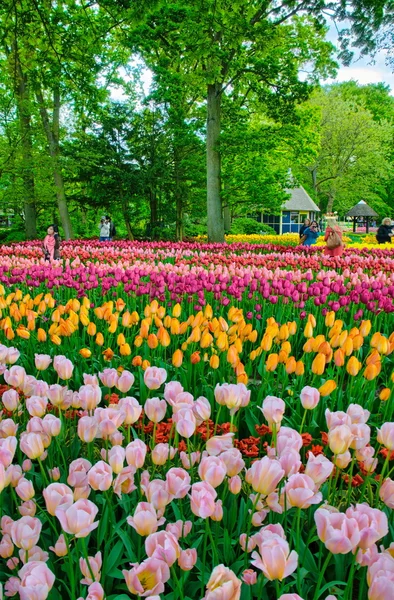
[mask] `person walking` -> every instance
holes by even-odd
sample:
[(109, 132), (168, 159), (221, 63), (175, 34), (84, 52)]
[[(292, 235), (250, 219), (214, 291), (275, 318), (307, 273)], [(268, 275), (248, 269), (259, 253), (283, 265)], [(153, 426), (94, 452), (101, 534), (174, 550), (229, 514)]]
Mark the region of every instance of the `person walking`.
[(112, 241), (113, 239), (116, 235), (116, 228), (110, 216), (109, 217), (107, 214), (106, 219), (109, 224), (109, 241)]
[(342, 231), (337, 222), (336, 218), (333, 216), (326, 216), (326, 226), (325, 237), (326, 245), (325, 252), (328, 256), (333, 257), (337, 257), (342, 255), (344, 248), (343, 241), (343, 235)]
[(104, 215), (101, 219), (99, 227), (99, 241), (101, 242), (105, 241), (109, 241), (110, 225), (105, 216)]
[(391, 239), (394, 234), (393, 229), (392, 223), (390, 218), (384, 218), (382, 222), (377, 231), (376, 238), (378, 243), (381, 244), (387, 243), (391, 243)]
[(306, 246), (310, 246), (315, 244), (320, 234), (320, 231), (318, 225), (316, 221), (312, 221), (309, 227), (306, 228), (303, 233), (303, 238), (302, 245)]

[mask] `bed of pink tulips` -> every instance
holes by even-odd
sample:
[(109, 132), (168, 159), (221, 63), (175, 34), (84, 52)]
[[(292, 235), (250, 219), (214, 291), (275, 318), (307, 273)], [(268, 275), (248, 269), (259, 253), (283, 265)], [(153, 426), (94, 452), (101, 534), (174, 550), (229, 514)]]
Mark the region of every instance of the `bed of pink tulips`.
[[(43, 261), (37, 243), (19, 244), (0, 248), (0, 580), (4, 596), (24, 600), (64, 599), (240, 600), (392, 600), (394, 596), (394, 463), (393, 350), (394, 251), (348, 251), (333, 263), (318, 250), (242, 245), (165, 244), (73, 242), (62, 246), (63, 261), (51, 265)], [(55, 310), (69, 302), (68, 317), (75, 326), (72, 335), (48, 332), (62, 323)], [(106, 347), (85, 333), (90, 324), (101, 328)], [(134, 314), (136, 331), (119, 314)], [(225, 333), (226, 343), (221, 349), (221, 332)], [(46, 302), (39, 296), (50, 289)], [(108, 320), (103, 314), (111, 304)]]

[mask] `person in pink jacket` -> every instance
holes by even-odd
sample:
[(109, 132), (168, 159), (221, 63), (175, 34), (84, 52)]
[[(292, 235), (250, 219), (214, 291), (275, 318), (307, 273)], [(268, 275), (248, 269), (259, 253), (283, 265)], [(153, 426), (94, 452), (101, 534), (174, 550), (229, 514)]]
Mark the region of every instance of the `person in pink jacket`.
[(334, 248), (326, 246), (325, 251), (326, 254), (332, 257), (337, 257), (342, 255), (344, 249), (343, 240), (342, 242), (343, 235), (342, 231), (337, 222), (335, 216), (328, 216), (326, 220), (327, 224), (325, 234), (325, 238), (326, 243), (331, 236), (335, 233), (339, 239), (340, 244)]
[(56, 240), (54, 227), (52, 225), (47, 228), (47, 234), (43, 242), (43, 248), (45, 260), (52, 261), (55, 259)]

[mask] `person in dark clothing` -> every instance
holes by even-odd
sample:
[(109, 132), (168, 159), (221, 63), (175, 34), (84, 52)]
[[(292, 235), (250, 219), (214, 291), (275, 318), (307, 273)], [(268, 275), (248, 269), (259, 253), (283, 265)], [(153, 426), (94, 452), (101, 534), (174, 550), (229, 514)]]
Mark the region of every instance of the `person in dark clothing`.
[(109, 241), (112, 241), (114, 236), (116, 235), (116, 229), (114, 224), (110, 216), (106, 215), (106, 220), (109, 225)]
[(391, 239), (394, 234), (393, 231), (393, 227), (390, 218), (385, 218), (380, 226), (377, 231), (376, 238), (379, 244), (391, 243)]
[(311, 222), (310, 219), (306, 218), (304, 221), (304, 222), (299, 231), (299, 235), (300, 239), (302, 238), (305, 233), (305, 230), (310, 227)]
[(60, 245), (61, 239), (59, 233), (58, 225), (52, 223), (52, 227), (54, 231), (55, 244), (54, 253), (54, 258), (55, 260), (60, 259)]

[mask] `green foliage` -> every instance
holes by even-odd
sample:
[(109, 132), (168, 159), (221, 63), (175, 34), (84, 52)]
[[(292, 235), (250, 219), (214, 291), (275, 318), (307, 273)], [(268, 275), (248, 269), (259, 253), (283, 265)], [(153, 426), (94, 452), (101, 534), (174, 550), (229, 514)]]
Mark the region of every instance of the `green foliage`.
[(276, 232), (273, 228), (266, 224), (258, 222), (254, 219), (246, 217), (240, 217), (233, 220), (231, 227), (230, 234), (244, 234), (248, 235), (264, 233), (265, 234), (276, 234)]

